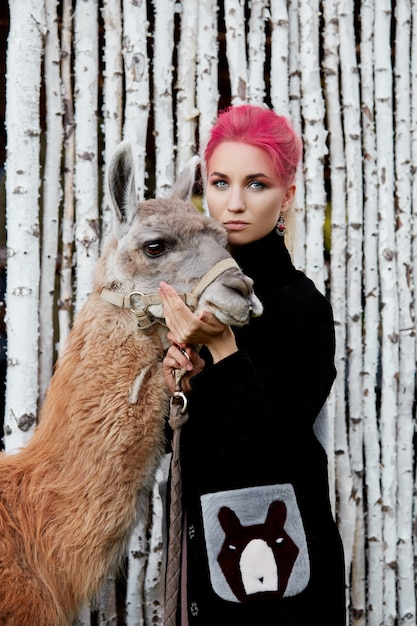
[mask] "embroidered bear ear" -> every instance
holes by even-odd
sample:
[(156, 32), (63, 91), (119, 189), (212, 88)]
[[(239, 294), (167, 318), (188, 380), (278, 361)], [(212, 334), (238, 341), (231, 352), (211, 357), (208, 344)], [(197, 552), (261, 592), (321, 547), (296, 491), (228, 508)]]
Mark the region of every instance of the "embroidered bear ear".
[(265, 522), (265, 526), (269, 528), (274, 527), (284, 528), (285, 523), (287, 515), (287, 509), (286, 504), (282, 501), (275, 501), (270, 504)]
[(227, 506), (222, 506), (218, 513), (218, 519), (223, 530), (227, 535), (231, 532), (238, 531), (242, 526), (240, 521), (235, 512)]

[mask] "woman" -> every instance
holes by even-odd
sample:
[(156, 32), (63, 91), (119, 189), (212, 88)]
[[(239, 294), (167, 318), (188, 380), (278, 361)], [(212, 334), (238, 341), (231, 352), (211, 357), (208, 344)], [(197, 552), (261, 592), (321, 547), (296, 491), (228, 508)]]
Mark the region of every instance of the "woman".
[[(264, 305), (264, 314), (245, 327), (232, 330), (206, 312), (197, 317), (187, 308), (169, 285), (160, 284), (171, 345), (164, 361), (164, 377), (173, 391), (173, 369), (184, 367), (187, 371), (182, 387), (189, 396), (189, 419), (181, 432), (181, 460), (186, 542), (186, 555), (178, 623), (237, 626), (302, 625), (315, 624), (337, 626), (345, 624), (345, 592), (343, 550), (329, 503), (326, 453), (315, 434), (314, 424), (335, 379), (333, 318), (330, 305), (304, 274), (294, 268), (284, 242), (285, 219), (294, 202), (296, 170), (301, 158), (301, 142), (287, 119), (261, 107), (242, 105), (222, 113), (212, 131), (204, 155), (206, 171), (206, 198), (210, 214), (226, 227), (230, 251), (244, 272), (253, 278), (255, 291)], [(192, 349), (191, 344), (204, 344), (200, 356)]]

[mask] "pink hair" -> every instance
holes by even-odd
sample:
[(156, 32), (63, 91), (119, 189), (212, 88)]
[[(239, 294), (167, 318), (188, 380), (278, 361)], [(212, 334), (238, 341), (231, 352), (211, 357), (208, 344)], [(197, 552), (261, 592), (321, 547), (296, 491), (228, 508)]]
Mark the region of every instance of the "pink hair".
[(302, 148), (302, 141), (287, 118), (269, 109), (253, 105), (241, 105), (235, 107), (231, 107), (220, 113), (218, 118), (210, 134), (204, 153), (206, 168), (215, 149), (224, 142), (240, 142), (261, 148), (270, 156), (277, 176), (284, 185), (290, 187), (294, 182), (297, 168), (301, 160)]

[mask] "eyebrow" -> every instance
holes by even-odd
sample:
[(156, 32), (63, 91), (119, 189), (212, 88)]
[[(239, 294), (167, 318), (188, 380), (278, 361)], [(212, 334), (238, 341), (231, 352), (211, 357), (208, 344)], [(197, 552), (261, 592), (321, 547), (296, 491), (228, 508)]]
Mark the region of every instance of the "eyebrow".
[[(265, 178), (269, 180), (270, 180), (270, 177), (265, 174), (261, 172), (257, 173), (251, 174), (245, 176), (245, 180), (252, 180), (256, 178)], [(222, 173), (217, 171), (215, 171), (210, 174), (210, 177), (215, 176), (222, 178), (228, 178), (227, 174)]]

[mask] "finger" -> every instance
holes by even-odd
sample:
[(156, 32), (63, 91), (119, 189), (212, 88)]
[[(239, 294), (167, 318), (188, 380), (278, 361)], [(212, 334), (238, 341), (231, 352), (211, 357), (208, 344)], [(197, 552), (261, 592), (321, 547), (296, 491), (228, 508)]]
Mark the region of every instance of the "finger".
[(173, 344), (169, 349), (166, 356), (164, 360), (174, 369), (184, 369), (187, 371), (191, 371), (193, 368), (193, 364), (191, 358), (185, 349)]

